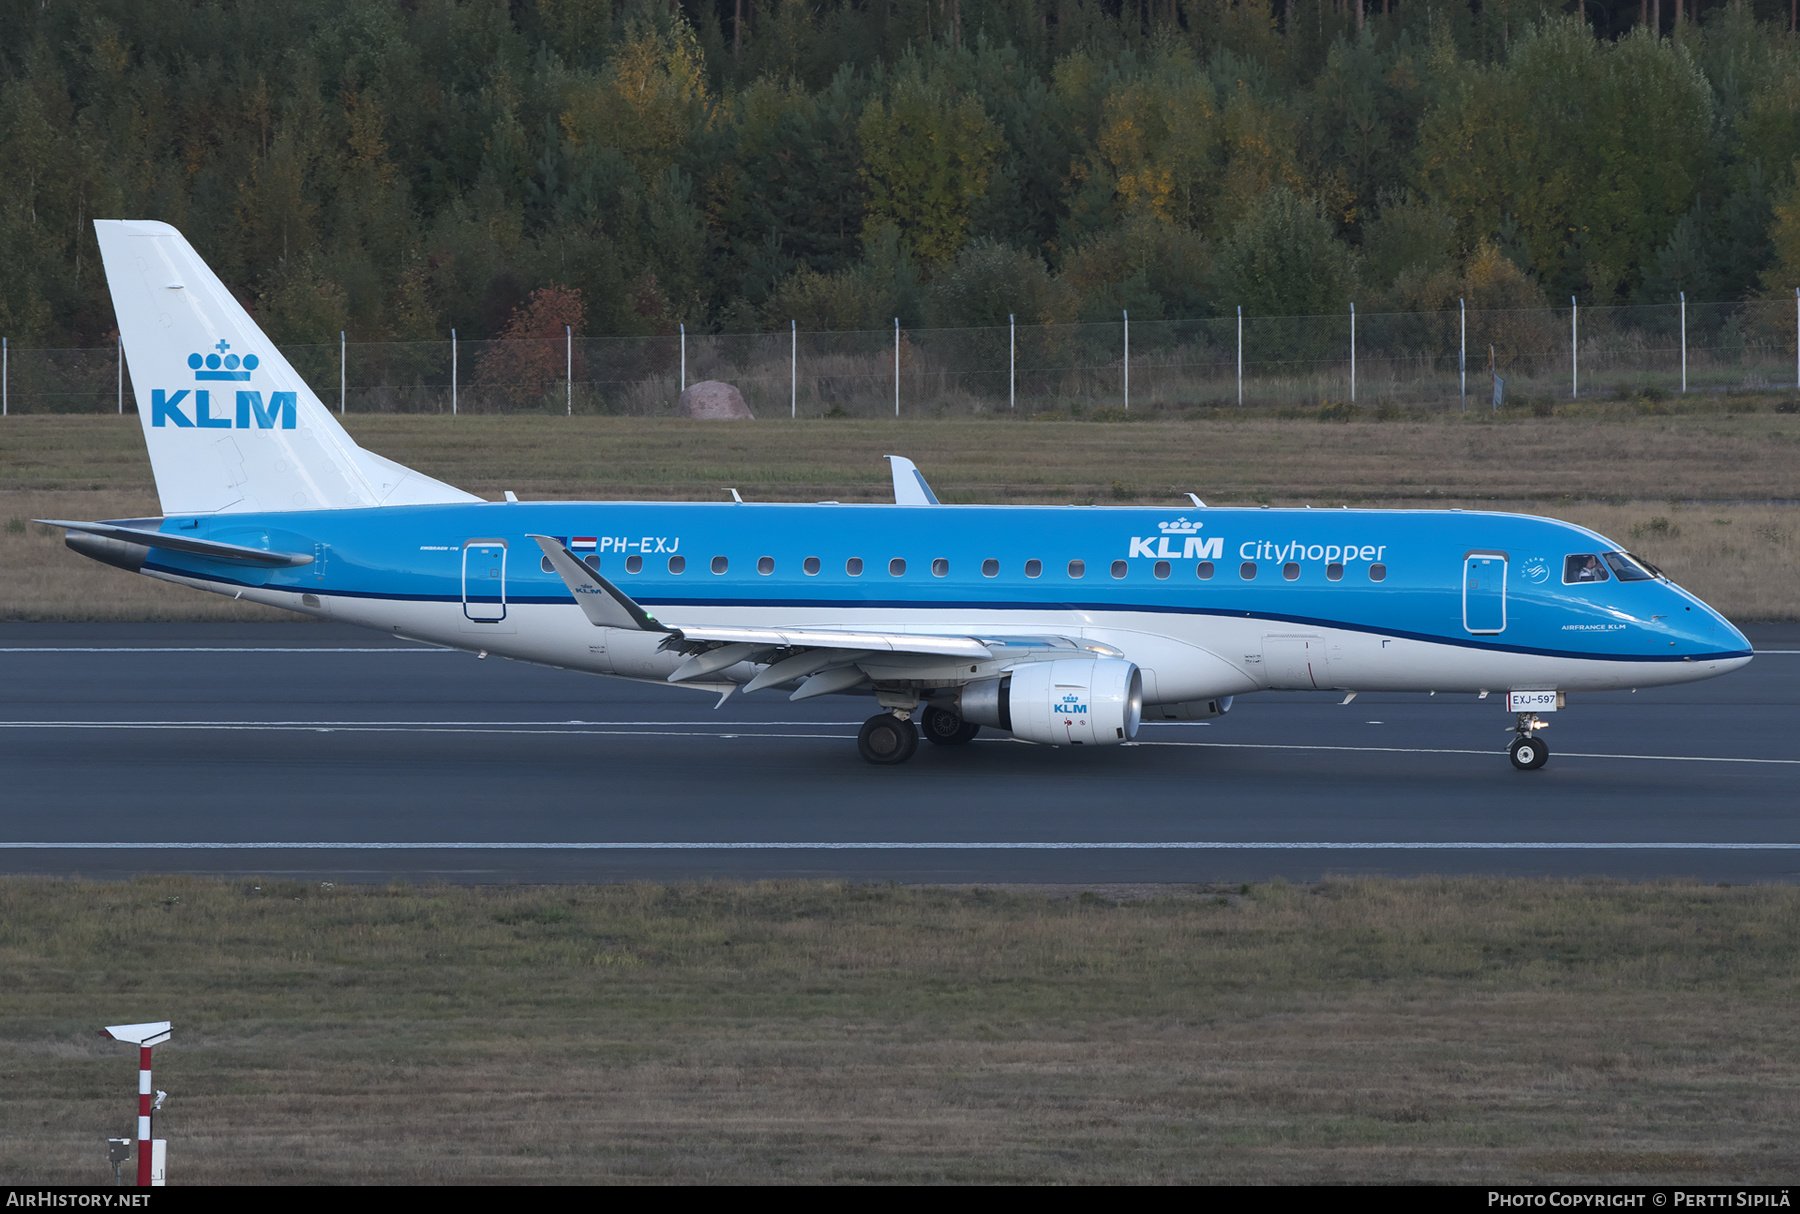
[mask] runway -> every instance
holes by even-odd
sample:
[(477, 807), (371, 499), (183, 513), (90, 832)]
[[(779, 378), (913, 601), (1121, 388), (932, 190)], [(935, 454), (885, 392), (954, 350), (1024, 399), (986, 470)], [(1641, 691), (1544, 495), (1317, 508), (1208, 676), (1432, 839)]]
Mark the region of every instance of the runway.
[(1330, 873), (1675, 876), (1732, 882), (1794, 879), (1800, 859), (1800, 625), (1746, 628), (1760, 655), (1745, 671), (1685, 688), (1580, 695), (1552, 719), (1548, 768), (1516, 773), (1502, 752), (1509, 720), (1501, 699), (1468, 696), (1269, 694), (1241, 698), (1227, 718), (1202, 724), (1146, 724), (1135, 746), (1076, 752), (1029, 746), (988, 731), (966, 748), (929, 747), (903, 768), (871, 768), (857, 759), (853, 738), (870, 702), (834, 696), (793, 705), (777, 692), (733, 698), (716, 711), (709, 694), (621, 682), (419, 646), (336, 625), (11, 625), (0, 625), (0, 870), (119, 877), (142, 872), (252, 874), (323, 880), (577, 881), (796, 876), (953, 883), (1083, 883), (1308, 880)]

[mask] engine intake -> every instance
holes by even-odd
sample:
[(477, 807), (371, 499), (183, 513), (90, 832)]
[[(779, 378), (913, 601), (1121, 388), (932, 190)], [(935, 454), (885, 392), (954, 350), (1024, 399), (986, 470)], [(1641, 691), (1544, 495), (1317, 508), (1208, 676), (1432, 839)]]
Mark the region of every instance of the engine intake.
[(968, 721), (1009, 730), (1017, 737), (1049, 745), (1116, 745), (1135, 738), (1143, 712), (1142, 676), (1136, 664), (1117, 658), (1081, 658), (1033, 662), (1017, 667), (1003, 678), (977, 681), (964, 687), (960, 699), (961, 716)]

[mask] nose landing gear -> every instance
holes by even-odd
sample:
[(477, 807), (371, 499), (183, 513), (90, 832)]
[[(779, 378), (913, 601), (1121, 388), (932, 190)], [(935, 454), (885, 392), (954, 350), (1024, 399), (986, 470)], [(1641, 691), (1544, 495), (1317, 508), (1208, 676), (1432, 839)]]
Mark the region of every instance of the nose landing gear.
[(1548, 723), (1535, 717), (1534, 713), (1522, 712), (1517, 714), (1517, 724), (1510, 729), (1518, 735), (1509, 746), (1509, 755), (1512, 763), (1518, 770), (1531, 771), (1542, 769), (1549, 757), (1549, 750), (1543, 739), (1534, 736), (1533, 731), (1546, 728)]

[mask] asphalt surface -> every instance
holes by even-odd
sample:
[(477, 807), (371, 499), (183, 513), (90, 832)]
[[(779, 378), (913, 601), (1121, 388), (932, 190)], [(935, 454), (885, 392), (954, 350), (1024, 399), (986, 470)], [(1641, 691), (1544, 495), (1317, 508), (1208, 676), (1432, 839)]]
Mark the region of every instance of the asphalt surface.
[(1470, 696), (1273, 694), (1240, 698), (1230, 716), (1206, 724), (1146, 725), (1136, 746), (1069, 752), (1018, 744), (990, 731), (966, 748), (929, 747), (898, 769), (864, 765), (853, 742), (869, 701), (831, 697), (795, 705), (769, 691), (714, 707), (712, 697), (441, 651), (333, 625), (12, 625), (0, 626), (0, 871), (119, 876), (145, 872), (256, 874), (327, 880), (574, 881), (799, 876), (954, 883), (1078, 883), (1305, 880), (1332, 873), (1680, 876), (1729, 883), (1795, 879), (1800, 862), (1800, 625), (1746, 628), (1761, 656), (1742, 672), (1685, 688), (1581, 695), (1552, 720), (1550, 765), (1535, 774), (1511, 769), (1503, 701)]

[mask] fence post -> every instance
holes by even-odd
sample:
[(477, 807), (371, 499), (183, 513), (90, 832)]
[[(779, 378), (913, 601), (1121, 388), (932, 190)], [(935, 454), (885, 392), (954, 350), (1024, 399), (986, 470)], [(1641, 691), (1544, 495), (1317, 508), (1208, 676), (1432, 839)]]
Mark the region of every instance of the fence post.
[(123, 369), (122, 336), (117, 339), (116, 348), (118, 383), (118, 415), (123, 416)]
[(1466, 395), (1466, 300), (1459, 297), (1459, 317), (1460, 321), (1459, 344), (1459, 393), (1461, 401), (1461, 411), (1466, 413), (1467, 404)]
[(791, 320), (791, 352), (790, 396), (791, 418), (797, 418), (797, 320)]
[(1578, 305), (1575, 297), (1571, 295), (1571, 355), (1572, 399), (1578, 399)]
[(679, 391), (685, 394), (685, 323), (683, 322), (679, 325), (680, 335), (680, 364)]
[(1680, 292), (1680, 325), (1681, 347), (1682, 393), (1686, 394), (1688, 387), (1687, 352), (1685, 322), (1685, 292)]
[(1350, 402), (1354, 404), (1356, 397), (1356, 345), (1355, 341), (1356, 327), (1356, 318), (1354, 301), (1350, 305)]
[(1243, 318), (1241, 304), (1237, 308), (1237, 346), (1236, 357), (1237, 393), (1237, 404), (1240, 409), (1243, 404), (1243, 359), (1242, 342)]
[(1009, 411), (1016, 411), (1016, 318), (1014, 314), (1009, 314)]
[(458, 414), (458, 346), (456, 329), (452, 328), (451, 332), (452, 342), (452, 410), (453, 416)]
[(900, 386), (901, 338), (899, 322), (897, 316), (894, 320), (894, 384), (895, 418), (900, 417)]
[(1123, 358), (1122, 364), (1123, 370), (1123, 400), (1125, 410), (1129, 411), (1129, 323), (1128, 310), (1122, 310), (1124, 333)]
[(347, 396), (347, 345), (344, 331), (340, 331), (340, 416), (346, 413)]
[(566, 356), (565, 380), (566, 396), (566, 415), (572, 416), (572, 326), (565, 324)]

